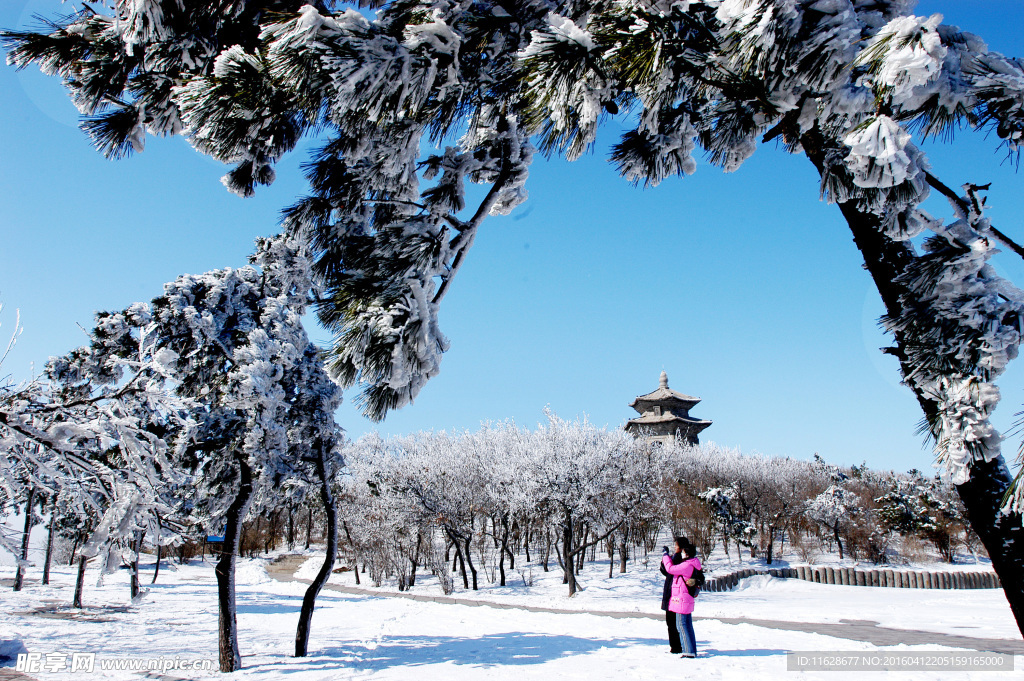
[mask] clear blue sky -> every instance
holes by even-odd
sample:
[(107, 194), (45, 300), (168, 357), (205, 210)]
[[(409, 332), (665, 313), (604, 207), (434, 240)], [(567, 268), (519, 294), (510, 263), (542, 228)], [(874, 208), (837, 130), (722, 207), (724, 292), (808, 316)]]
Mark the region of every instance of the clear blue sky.
[[(921, 416), (909, 391), (899, 385), (896, 362), (878, 351), (887, 341), (875, 326), (882, 306), (837, 208), (818, 201), (817, 178), (809, 162), (768, 145), (731, 176), (702, 162), (695, 176), (669, 179), (656, 189), (633, 188), (615, 175), (603, 151), (617, 130), (613, 122), (596, 152), (574, 163), (538, 160), (530, 173), (530, 200), (510, 217), (488, 219), (441, 312), (442, 327), (453, 342), (439, 374), (413, 404), (375, 426), (358, 415), (348, 395), (338, 418), (353, 438), (375, 427), (392, 434), (424, 429), (476, 428), (481, 421), (511, 418), (530, 427), (543, 418), (545, 404), (566, 418), (586, 413), (598, 425), (619, 426), (633, 413), (626, 404), (656, 387), (659, 371), (667, 370), (672, 388), (703, 398), (692, 414), (715, 422), (702, 437), (745, 450), (807, 459), (815, 452), (836, 463), (928, 470), (932, 459), (915, 430)], [(1, 370), (17, 379), (85, 340), (78, 326), (90, 327), (93, 311), (118, 308), (159, 295), (163, 283), (183, 273), (244, 264), (254, 237), (275, 232), (278, 211), (306, 190), (298, 169), (306, 154), (299, 149), (280, 164), (277, 183), (245, 201), (226, 192), (218, 181), (225, 168), (195, 152), (181, 138), (148, 139), (146, 152), (119, 162), (103, 160), (77, 128), (76, 113), (56, 80), (0, 66), (0, 298), (6, 306), (0, 320), (4, 341), (20, 307), (24, 334)], [(929, 148), (934, 170), (948, 185), (993, 182), (989, 200), (994, 224), (1024, 243), (1024, 178), (997, 152), (995, 140), (963, 132), (952, 146)], [(948, 22), (985, 37), (992, 49), (1024, 57), (1024, 3), (1016, 1), (931, 0), (919, 3), (918, 14), (943, 13)], [(33, 12), (51, 16), (62, 10), (59, 0), (4, 0), (0, 5), (0, 27), (29, 27)], [(1024, 360), (1017, 360), (1000, 382), (1004, 400), (994, 421), (1006, 430), (1024, 402)], [(1024, 262), (1001, 255), (996, 267), (1024, 288)], [(1005, 453), (1013, 457), (1019, 440), (1010, 439)], [(948, 215), (943, 204), (932, 201), (934, 213)], [(312, 329), (313, 337), (326, 342), (325, 332)]]

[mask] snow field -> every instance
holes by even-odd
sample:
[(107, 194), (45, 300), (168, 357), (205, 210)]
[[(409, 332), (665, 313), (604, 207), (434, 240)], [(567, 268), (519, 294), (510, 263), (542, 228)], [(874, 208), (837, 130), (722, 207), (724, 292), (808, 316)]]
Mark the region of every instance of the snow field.
[[(731, 592), (701, 593), (694, 617), (723, 617), (808, 622), (838, 623), (844, 620), (872, 620), (881, 626), (987, 638), (1020, 639), (1020, 634), (1001, 589), (958, 590), (936, 590), (863, 587), (817, 584), (795, 579), (784, 580), (763, 576), (742, 579), (738, 587)], [(570, 599), (559, 568), (554, 564), (546, 574), (537, 564), (523, 570), (532, 577), (533, 586), (526, 588), (518, 570), (507, 570), (507, 587), (492, 585), (481, 575), (479, 592), (463, 590), (459, 578), (454, 596), (488, 602), (529, 605), (578, 610), (629, 612), (660, 614), (660, 595), (664, 578), (658, 573), (656, 556), (651, 555), (647, 569), (639, 562), (630, 561), (627, 574), (619, 574), (617, 562), (612, 579), (608, 579), (608, 562), (587, 563), (578, 579), (584, 588)], [(436, 579), (429, 574), (418, 576), (414, 593), (442, 595)], [(300, 579), (312, 579), (323, 560), (319, 557), (309, 557), (294, 575)], [(708, 575), (756, 566), (764, 567), (762, 563), (735, 563), (732, 567), (717, 561), (717, 569), (706, 570)], [(352, 572), (333, 573), (328, 583), (356, 587)], [(950, 569), (986, 569), (987, 565), (956, 565)], [(394, 584), (384, 583), (378, 590), (383, 593), (398, 591)], [(374, 589), (365, 574), (361, 576), (361, 588)], [(918, 568), (941, 569), (945, 566), (929, 564)]]
[[(869, 619), (893, 626), (978, 636), (1018, 637), (1001, 591), (926, 591), (828, 586), (759, 577), (748, 579), (734, 592), (700, 596), (695, 626), (701, 659), (681, 660), (667, 651), (664, 621), (642, 617), (621, 619), (591, 614), (558, 614), (434, 603), (322, 591), (314, 617), (308, 659), (291, 658), (304, 583), (272, 581), (266, 572), (267, 559), (239, 560), (238, 613), (243, 669), (229, 676), (215, 672), (166, 673), (177, 678), (289, 679), (296, 681), (347, 679), (499, 679), (645, 679), (690, 674), (710, 679), (822, 679), (837, 681), (847, 678), (946, 680), (951, 672), (786, 672), (787, 650), (937, 651), (941, 646), (878, 647), (846, 639), (703, 619), (712, 616), (832, 622), (842, 619)], [(19, 638), (30, 652), (97, 652), (98, 659), (119, 657), (217, 659), (215, 580), (211, 563), (164, 564), (157, 584), (149, 586), (150, 564), (141, 578), (149, 593), (135, 605), (128, 601), (128, 571), (120, 570), (96, 586), (96, 571), (90, 571), (85, 594), (86, 609), (81, 620), (18, 614), (45, 605), (67, 615), (75, 577), (72, 567), (55, 566), (52, 587), (41, 587), (34, 572), (24, 592), (3, 591), (0, 600), (0, 639)], [(557, 607), (658, 613), (660, 574), (638, 570), (607, 580), (607, 565), (598, 563), (583, 570), (584, 590), (569, 600), (557, 572), (537, 574), (533, 586), (485, 587), (478, 592), (455, 591), (459, 597)], [(1014, 672), (956, 672), (957, 680), (1018, 678)], [(138, 672), (96, 672), (93, 678), (138, 679)], [(422, 578), (413, 592), (439, 594), (436, 584)], [(90, 675), (43, 673), (39, 679), (83, 679)], [(332, 583), (351, 579), (350, 572), (333, 576)], [(10, 578), (14, 571), (4, 566), (0, 578)], [(314, 556), (299, 573), (310, 571)]]

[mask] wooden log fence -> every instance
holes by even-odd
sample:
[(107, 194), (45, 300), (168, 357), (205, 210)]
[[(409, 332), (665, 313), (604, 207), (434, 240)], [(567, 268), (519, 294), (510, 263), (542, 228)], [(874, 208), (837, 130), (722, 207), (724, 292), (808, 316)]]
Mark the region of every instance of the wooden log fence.
[(782, 579), (796, 579), (818, 583), (841, 585), (898, 588), (931, 589), (989, 589), (1002, 588), (998, 576), (993, 572), (938, 572), (909, 570), (905, 571), (885, 568), (864, 570), (850, 567), (835, 568), (830, 566), (820, 567), (801, 565), (796, 567), (774, 568), (747, 568), (706, 580), (703, 591), (718, 592), (733, 590), (742, 579), (759, 575), (765, 575)]

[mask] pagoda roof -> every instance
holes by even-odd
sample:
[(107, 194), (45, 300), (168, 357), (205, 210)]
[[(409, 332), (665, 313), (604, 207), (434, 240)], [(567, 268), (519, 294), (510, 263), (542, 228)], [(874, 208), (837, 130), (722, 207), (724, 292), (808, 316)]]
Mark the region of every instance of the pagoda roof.
[(680, 403), (684, 405), (687, 410), (701, 401), (701, 398), (683, 394), (669, 388), (666, 372), (661, 371), (660, 382), (659, 388), (650, 393), (637, 397), (628, 405), (642, 414), (648, 410), (641, 406), (645, 404), (672, 403)]
[(677, 421), (692, 426), (699, 426), (706, 427), (711, 425), (712, 421), (687, 417), (682, 417), (668, 413), (664, 413), (660, 415), (656, 415), (649, 413), (629, 420), (628, 419), (627, 424), (646, 425), (650, 425), (660, 423), (664, 423)]

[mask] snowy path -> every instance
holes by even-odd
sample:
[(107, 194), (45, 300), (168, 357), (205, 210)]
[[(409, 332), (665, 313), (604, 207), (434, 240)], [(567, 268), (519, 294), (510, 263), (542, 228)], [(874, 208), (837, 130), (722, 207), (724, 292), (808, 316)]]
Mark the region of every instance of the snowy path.
[[(780, 630), (813, 633), (883, 646), (904, 645), (937, 645), (981, 651), (1024, 655), (1024, 640), (984, 638), (926, 631), (878, 626), (878, 622), (870, 620), (842, 620), (838, 623), (812, 623), (738, 617), (711, 617), (695, 615), (693, 620), (714, 620), (729, 624), (746, 624)], [(450, 596), (385, 591), (327, 583), (324, 588), (352, 595), (399, 598), (425, 602), (505, 609), (517, 609), (531, 612), (561, 614), (587, 614), (616, 618), (642, 618), (663, 621), (663, 615), (643, 612), (579, 610), (532, 605), (504, 603)], [(310, 557), (306, 555), (283, 555), (267, 566), (267, 574), (279, 581), (295, 581), (308, 584), (311, 580), (296, 577), (295, 573)]]

